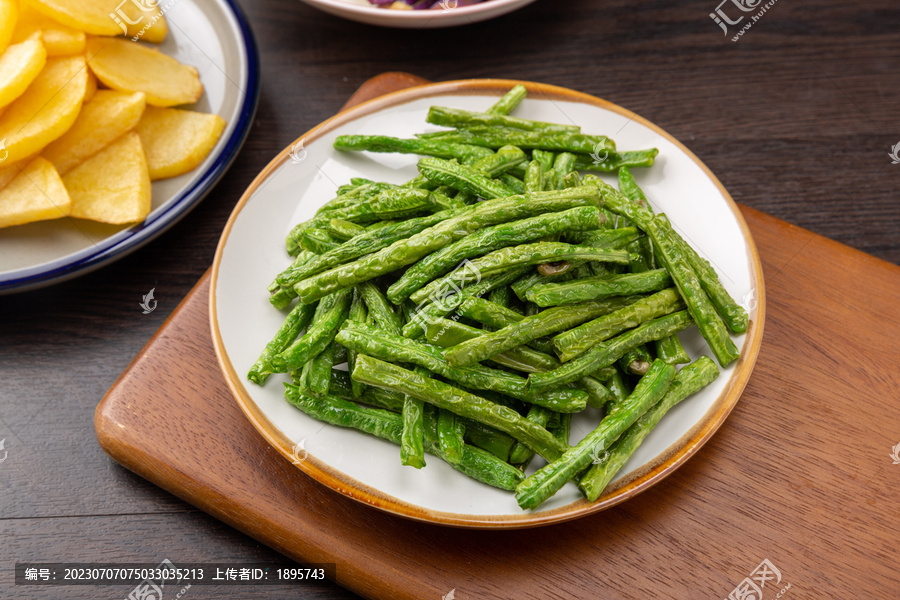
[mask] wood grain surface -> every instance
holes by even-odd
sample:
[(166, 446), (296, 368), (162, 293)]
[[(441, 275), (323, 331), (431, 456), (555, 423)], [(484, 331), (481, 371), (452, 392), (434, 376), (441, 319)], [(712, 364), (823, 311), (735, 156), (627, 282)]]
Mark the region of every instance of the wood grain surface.
[[(708, 18), (718, 1), (647, 2), (576, 0), (564, 4), (544, 0), (497, 20), (443, 31), (402, 31), (374, 28), (330, 17), (294, 0), (239, 0), (256, 34), (262, 57), (262, 94), (255, 124), (237, 161), (209, 197), (172, 229), (141, 250), (97, 272), (50, 288), (0, 299), (0, 438), (5, 444), (0, 463), (0, 597), (88, 599), (125, 597), (126, 588), (97, 586), (23, 589), (11, 586), (15, 561), (152, 561), (282, 560), (277, 553), (115, 464), (97, 444), (92, 423), (97, 402), (209, 267), (223, 225), (244, 189), (271, 158), (309, 128), (334, 114), (363, 81), (386, 70), (409, 71), (433, 80), (504, 76), (562, 85), (608, 99), (641, 114), (679, 138), (709, 166), (737, 201), (895, 263), (900, 263), (900, 169), (887, 154), (900, 139), (895, 110), (900, 93), (900, 9), (891, 0), (874, 0), (863, 5), (837, 1), (785, 0), (777, 3), (735, 44)], [(769, 296), (768, 336), (780, 327), (792, 334), (793, 348), (772, 355), (764, 342), (760, 360), (783, 361), (826, 380), (833, 392), (817, 396), (797, 377), (752, 382), (741, 404), (697, 459), (710, 458), (699, 489), (684, 489), (677, 480), (701, 467), (693, 461), (657, 489), (657, 496), (639, 499), (598, 517), (596, 546), (646, 537), (640, 557), (625, 548), (624, 557), (647, 567), (635, 581), (624, 581), (608, 555), (588, 574), (566, 570), (561, 576), (593, 590), (597, 579), (609, 578), (604, 598), (646, 597), (641, 591), (670, 581), (672, 570), (653, 566), (679, 555), (690, 568), (677, 574), (670, 598), (723, 597), (766, 555), (780, 567), (797, 598), (830, 597), (824, 591), (859, 586), (853, 597), (898, 597), (895, 492), (900, 470), (887, 455), (900, 440), (896, 378), (898, 316), (893, 305), (879, 314), (868, 307), (896, 303), (897, 289), (883, 286), (895, 270), (860, 255), (808, 271), (825, 242), (797, 229), (801, 236), (780, 236), (786, 252), (765, 265)], [(718, 488), (706, 481), (741, 455), (761, 447), (766, 451), (762, 462), (738, 461), (739, 478), (723, 480), (719, 507), (686, 532), (657, 532), (653, 515), (689, 512), (692, 500)], [(358, 597), (335, 584), (298, 587), (192, 588), (190, 597), (344, 599)], [(823, 337), (815, 336), (816, 318), (846, 304), (864, 311), (855, 331), (839, 321), (826, 321)], [(729, 540), (706, 545), (695, 531), (724, 527), (719, 515), (733, 520)], [(508, 569), (551, 578), (547, 569), (519, 554)], [(847, 550), (848, 564), (816, 566), (815, 556)], [(746, 545), (743, 559), (723, 565), (716, 552)], [(812, 433), (812, 421), (848, 428), (839, 436)], [(786, 263), (805, 267), (791, 276), (807, 285), (802, 288), (776, 274)], [(144, 316), (138, 304), (155, 287), (158, 310)], [(783, 494), (780, 510), (757, 503), (758, 493)], [(438, 545), (461, 534), (429, 529)], [(174, 454), (183, 430), (168, 441)], [(808, 490), (803, 502), (795, 501), (796, 488)], [(477, 572), (478, 551), (465, 566)], [(854, 282), (832, 289), (837, 276)]]

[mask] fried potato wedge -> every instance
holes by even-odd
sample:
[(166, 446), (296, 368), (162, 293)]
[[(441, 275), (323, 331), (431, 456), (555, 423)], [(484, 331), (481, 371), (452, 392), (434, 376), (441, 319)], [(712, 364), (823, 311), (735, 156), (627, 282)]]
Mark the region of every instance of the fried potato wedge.
[(147, 95), (147, 104), (164, 107), (195, 103), (203, 95), (203, 87), (196, 68), (182, 64), (175, 59), (158, 51), (127, 40), (107, 38), (89, 38), (87, 45), (88, 62), (91, 68), (100, 81), (108, 87), (122, 91), (143, 92)]
[(124, 224), (142, 221), (149, 214), (151, 207), (151, 184), (144, 153), (138, 134), (129, 132), (88, 160), (76, 167), (63, 177), (63, 182), (73, 202), (70, 216), (114, 224)]
[(46, 65), (26, 91), (8, 106), (0, 116), (0, 142), (5, 142), (8, 155), (7, 160), (12, 163), (37, 154), (47, 145), (63, 135), (73, 124), (81, 108), (87, 85), (87, 71), (83, 56), (49, 59)]
[(115, 12), (118, 1), (114, 0), (22, 0), (28, 2), (38, 11), (56, 21), (71, 28), (84, 32), (96, 35), (114, 36), (124, 34), (123, 29), (109, 15)]
[(146, 0), (133, 0), (123, 3), (119, 0), (115, 4), (115, 14), (126, 27), (126, 37), (152, 43), (160, 43), (164, 41), (168, 31), (167, 23), (158, 4), (152, 5)]
[(87, 102), (91, 100), (97, 91), (98, 89), (98, 82), (96, 77), (90, 69), (87, 69), (87, 80), (85, 96), (83, 102)]
[(137, 126), (136, 131), (139, 135), (146, 154), (151, 180), (155, 180), (174, 177), (193, 170), (205, 159), (220, 137), (225, 127), (225, 121), (217, 115), (169, 108), (148, 107)]
[[(15, 164), (7, 166), (0, 164), (0, 190), (6, 187), (20, 172), (20, 166)], [(4, 151), (0, 149), (0, 157), (2, 157)]]
[[(39, 157), (27, 164), (0, 192), (0, 228), (38, 221), (60, 218), (69, 215), (72, 207), (72, 201), (67, 192), (59, 175), (50, 162)], [(18, 167), (11, 167), (18, 171)]]
[(47, 54), (40, 39), (36, 38), (11, 45), (0, 55), (0, 107), (7, 106), (22, 94), (41, 72), (46, 64)]
[(90, 102), (85, 103), (74, 124), (64, 135), (46, 147), (41, 155), (51, 162), (63, 177), (72, 169), (104, 148), (137, 125), (145, 109), (145, 95), (140, 92), (131, 93), (112, 90), (98, 90)]
[(13, 35), (12, 43), (18, 43), (32, 37), (37, 33), (41, 34), (42, 41), (46, 49), (48, 57), (65, 56), (84, 53), (86, 46), (86, 37), (85, 33), (63, 25), (39, 12), (27, 4), (23, 4), (20, 9), (19, 17)]
[(0, 52), (2, 52), (11, 42), (18, 19), (19, 8), (16, 0), (0, 0)]

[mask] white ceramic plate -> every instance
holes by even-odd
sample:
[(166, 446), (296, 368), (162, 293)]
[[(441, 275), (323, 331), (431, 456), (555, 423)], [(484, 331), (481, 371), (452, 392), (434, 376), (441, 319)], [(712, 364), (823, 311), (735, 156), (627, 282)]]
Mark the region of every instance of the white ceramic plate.
[[(593, 97), (551, 86), (529, 84), (529, 98), (515, 111), (517, 116), (554, 122), (582, 124), (585, 132), (610, 135), (622, 150), (658, 147), (661, 154), (652, 169), (634, 171), (656, 211), (667, 213), (677, 230), (714, 264), (730, 294), (752, 304), (749, 332), (735, 340), (743, 355), (712, 384), (671, 411), (630, 460), (601, 499), (589, 505), (571, 483), (536, 511), (524, 512), (517, 505), (513, 495), (470, 480), (436, 458), (428, 457), (428, 466), (420, 471), (400, 465), (398, 448), (380, 439), (315, 421), (286, 403), (281, 394), (286, 376), (273, 376), (263, 388), (246, 381), (245, 374), (284, 317), (268, 303), (267, 284), (290, 262), (282, 242), (293, 225), (313, 216), (318, 207), (334, 196), (335, 188), (354, 176), (399, 183), (414, 177), (416, 157), (392, 154), (344, 153), (332, 149), (334, 137), (344, 134), (387, 134), (402, 137), (433, 128), (424, 123), (429, 105), (438, 104), (483, 111), (516, 81), (477, 80), (428, 85), (387, 95), (340, 114), (303, 135), (305, 153), (284, 151), (254, 181), (236, 208), (222, 236), (214, 264), (210, 303), (212, 330), (220, 363), (238, 402), (252, 422), (274, 446), (290, 459), (295, 443), (304, 442), (299, 467), (324, 484), (377, 507), (412, 518), (467, 527), (524, 527), (569, 519), (611, 506), (649, 487), (679, 466), (711, 436), (734, 406), (750, 375), (761, 341), (764, 306), (761, 269), (754, 244), (737, 207), (711, 173), (686, 148), (657, 127), (626, 110)], [(573, 443), (588, 433), (599, 421), (589, 410), (573, 419)], [(709, 351), (695, 327), (680, 336), (692, 358)], [(544, 462), (536, 457), (530, 473)]]
[(501, 16), (530, 4), (536, 0), (492, 0), (464, 7), (456, 0), (442, 0), (441, 8), (425, 10), (400, 10), (376, 8), (366, 0), (301, 0), (306, 3), (330, 14), (373, 25), (402, 28), (435, 28), (465, 25)]
[(0, 229), (0, 293), (8, 293), (40, 287), (94, 270), (140, 247), (173, 225), (201, 200), (224, 174), (244, 142), (255, 112), (259, 90), (259, 60), (253, 36), (243, 15), (231, 0), (180, 0), (165, 11), (170, 30), (164, 43), (158, 46), (163, 52), (197, 68), (205, 88), (204, 96), (191, 109), (220, 115), (228, 123), (219, 141), (205, 161), (190, 173), (153, 183), (151, 213), (143, 223), (132, 226), (114, 226), (77, 219), (66, 218)]

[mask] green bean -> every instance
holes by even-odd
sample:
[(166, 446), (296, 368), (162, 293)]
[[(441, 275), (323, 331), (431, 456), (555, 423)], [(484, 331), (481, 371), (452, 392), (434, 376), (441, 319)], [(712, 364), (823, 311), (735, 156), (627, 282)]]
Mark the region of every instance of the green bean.
[(311, 324), (305, 334), (297, 339), (287, 348), (270, 360), (275, 372), (286, 372), (298, 368), (324, 350), (327, 345), (334, 339), (334, 335), (347, 316), (351, 299), (351, 289), (345, 289), (323, 298), (316, 308)]
[(533, 159), (529, 164), (526, 172), (524, 181), (526, 190), (528, 192), (542, 191), (544, 187), (544, 176), (542, 168), (539, 162)]
[(414, 317), (404, 326), (403, 333), (404, 337), (415, 339), (423, 335), (425, 325), (432, 320), (446, 316), (458, 308), (461, 302), (468, 297), (475, 297), (487, 293), (493, 289), (508, 285), (523, 275), (529, 267), (521, 267), (495, 276), (482, 278), (479, 282), (465, 287), (456, 294), (435, 301), (431, 303), (423, 303), (418, 306)]
[(465, 427), (465, 436), (468, 443), (487, 451), (504, 461), (508, 460), (509, 454), (512, 447), (516, 442), (514, 438), (505, 433), (483, 424), (463, 417), (458, 417)]
[(618, 184), (620, 193), (633, 202), (647, 209), (652, 211), (645, 194), (637, 184), (631, 172), (627, 166), (623, 166), (618, 169)]
[[(534, 455), (534, 451), (521, 442), (516, 442), (510, 451), (509, 460), (511, 464), (518, 465), (529, 462)], [(553, 414), (560, 414), (538, 406), (533, 406), (528, 412), (525, 419), (541, 427), (546, 428)]]
[(280, 353), (292, 343), (311, 320), (315, 311), (315, 305), (298, 305), (289, 313), (271, 341), (265, 347), (249, 371), (247, 376), (248, 380), (263, 386), (271, 374), (275, 372), (272, 367), (271, 362), (272, 358)]
[(524, 443), (547, 460), (554, 460), (565, 452), (565, 446), (544, 429), (526, 420), (515, 411), (437, 380), (424, 377), (396, 365), (360, 354), (355, 369), (351, 376), (367, 384), (394, 390), (417, 398), (421, 400), (505, 432)]
[(562, 188), (566, 189), (579, 186), (583, 183), (580, 174), (576, 171), (572, 171), (563, 177)]
[(568, 361), (586, 351), (597, 343), (603, 341), (628, 329), (635, 327), (652, 319), (663, 316), (684, 308), (684, 304), (675, 288), (668, 288), (650, 296), (644, 297), (586, 323), (557, 335), (553, 340), (553, 345), (562, 361)]
[(434, 182), (451, 187), (458, 190), (467, 192), (486, 199), (501, 198), (514, 195), (514, 191), (501, 182), (485, 175), (474, 168), (437, 158), (421, 158), (417, 164), (420, 172)]
[(503, 307), (508, 308), (512, 300), (512, 294), (511, 290), (507, 285), (490, 291), (488, 296), (488, 300), (493, 303)]
[[(599, 227), (599, 210), (595, 207), (585, 206), (496, 225), (479, 230), (427, 256), (412, 266), (388, 290), (388, 297), (393, 303), (398, 303), (412, 295), (433, 279), (442, 275), (465, 259), (476, 257), (501, 248), (536, 240), (546, 236), (573, 230), (578, 231)], [(422, 299), (414, 297), (415, 302)]]
[(438, 441), (441, 449), (447, 461), (453, 464), (458, 464), (462, 459), (464, 443), (465, 426), (460, 418), (451, 411), (440, 409), (438, 413), (437, 424)]
[(516, 489), (516, 499), (520, 507), (527, 509), (534, 509), (554, 494), (578, 473), (590, 464), (593, 458), (603, 452), (647, 411), (661, 400), (668, 390), (675, 375), (675, 368), (660, 360), (656, 360), (646, 375), (642, 377), (632, 394), (626, 400), (620, 413), (605, 417), (597, 427), (576, 445), (565, 452), (563, 456), (551, 462), (532, 475), (526, 478)]
[(444, 356), (452, 366), (466, 366), (474, 364), (498, 354), (525, 344), (537, 338), (570, 329), (584, 322), (608, 314), (625, 306), (621, 299), (611, 299), (607, 301), (591, 302), (546, 310), (498, 330), (461, 343), (444, 351)]
[[(402, 414), (402, 422), (403, 426), (400, 445), (401, 464), (419, 469), (426, 465), (424, 457), (424, 406), (422, 401), (410, 395), (404, 395)], [(415, 372), (420, 375), (427, 377), (428, 371), (417, 366)]]
[[(368, 312), (359, 289), (354, 289), (354, 291), (348, 315), (348, 320), (352, 320), (359, 323), (366, 323)], [(351, 380), (351, 390), (352, 398), (359, 398), (363, 392), (363, 386), (357, 382)], [(355, 351), (347, 349), (347, 356), (348, 369), (352, 371), (357, 355)], [(302, 307), (307, 305), (298, 305)]]
[(657, 257), (671, 274), (686, 305), (704, 338), (721, 366), (725, 366), (739, 357), (739, 351), (728, 335), (726, 327), (702, 287), (695, 272), (687, 262), (684, 251), (673, 239), (663, 222), (658, 217), (649, 222), (648, 231), (657, 246)]
[(687, 261), (698, 277), (701, 286), (715, 307), (725, 324), (733, 333), (745, 333), (748, 325), (748, 315), (745, 309), (739, 305), (735, 301), (725, 289), (715, 271), (709, 262), (701, 257), (672, 227), (664, 214), (658, 217), (659, 221), (665, 226), (672, 241), (676, 243)]
[(614, 373), (607, 381), (607, 385), (612, 397), (607, 405), (607, 412), (613, 410), (616, 406), (622, 404), (631, 392), (625, 379), (619, 369), (613, 367)]
[[(576, 169), (583, 171), (613, 172), (623, 167), (648, 167), (652, 166), (659, 151), (655, 148), (643, 150), (620, 152), (610, 150), (604, 159), (599, 162), (589, 156), (579, 156), (576, 162)], [(598, 152), (606, 150), (602, 148), (594, 152)]]
[[(511, 284), (511, 288), (514, 294), (518, 297), (520, 301), (526, 301), (525, 292), (538, 283), (543, 283), (563, 281), (571, 278), (569, 273), (564, 272), (551, 275), (542, 275), (540, 272), (534, 271)], [(572, 264), (579, 264), (579, 261), (576, 261)]]
[(370, 281), (358, 284), (357, 288), (375, 322), (378, 327), (388, 332), (396, 335), (400, 335), (402, 327), (399, 317), (379, 288)]
[(611, 365), (628, 351), (638, 346), (678, 332), (694, 324), (688, 311), (680, 311), (647, 322), (634, 329), (630, 330), (607, 341), (598, 343), (583, 354), (552, 371), (530, 374), (528, 378), (529, 387), (534, 390), (554, 389), (561, 385), (575, 381), (595, 372), (600, 368)]
[(492, 106), (486, 111), (491, 114), (508, 115), (524, 100), (527, 94), (526, 88), (522, 84), (518, 84), (511, 89)]
[(489, 253), (469, 262), (465, 271), (457, 270), (432, 282), (411, 295), (412, 301), (420, 301), (447, 287), (456, 285), (458, 280), (463, 283), (462, 277), (471, 277), (473, 272), (481, 277), (492, 275), (517, 266), (538, 264), (563, 260), (591, 260), (627, 264), (630, 256), (626, 251), (575, 245), (558, 242), (537, 242), (502, 248)]
[(301, 302), (308, 303), (338, 289), (351, 286), (406, 266), (478, 229), (500, 223), (524, 218), (549, 211), (558, 211), (570, 208), (595, 204), (594, 188), (590, 185), (568, 190), (551, 192), (542, 192), (487, 201), (461, 209), (461, 214), (447, 219), (404, 240), (397, 241), (390, 246), (351, 263), (345, 264), (301, 281), (293, 287)]
[[(487, 300), (472, 295), (462, 300), (455, 308), (461, 315), (495, 329), (500, 329), (521, 321), (526, 316), (514, 310), (500, 306)], [(545, 340), (535, 339), (528, 343), (530, 347), (541, 352), (549, 354), (555, 352), (551, 343)]]
[(433, 212), (440, 208), (435, 201), (432, 192), (425, 189), (397, 187), (383, 191), (373, 198), (365, 202), (360, 202), (329, 212), (327, 216), (332, 219), (338, 218), (356, 223), (367, 223), (380, 220), (399, 219), (406, 219), (420, 214), (424, 211)]
[(326, 230), (315, 228), (311, 228), (304, 231), (300, 239), (300, 247), (305, 251), (319, 255), (335, 248), (340, 245), (340, 241), (332, 236)]
[(331, 374), (334, 363), (335, 347), (335, 342), (330, 342), (323, 351), (310, 360), (311, 364), (308, 383), (310, 392), (317, 395), (327, 394), (329, 389)]
[(689, 356), (680, 341), (677, 335), (673, 335), (654, 342), (654, 346), (657, 357), (672, 365), (689, 363), (691, 360)]
[(702, 355), (697, 361), (681, 369), (676, 375), (664, 397), (629, 427), (609, 449), (582, 477), (579, 483), (579, 487), (590, 502), (594, 502), (600, 495), (615, 475), (625, 464), (638, 448), (646, 437), (651, 432), (670, 409), (686, 398), (692, 395), (713, 381), (718, 375), (718, 370), (712, 360)]
[(481, 159), (472, 165), (472, 169), (481, 172), (490, 177), (496, 177), (521, 164), (528, 160), (526, 155), (521, 149), (514, 146), (504, 146), (497, 150), (498, 151)]
[(561, 178), (571, 173), (574, 169), (576, 159), (575, 155), (569, 152), (561, 152), (554, 158), (553, 169), (558, 173)]
[(672, 279), (664, 268), (642, 273), (631, 273), (587, 278), (561, 283), (536, 284), (524, 293), (526, 298), (542, 307), (568, 305), (580, 302), (630, 294), (637, 294), (658, 291), (672, 285)]
[(337, 137), (334, 142), (334, 148), (343, 151), (352, 150), (385, 153), (406, 153), (437, 157), (445, 159), (451, 159), (455, 158), (461, 161), (472, 160), (477, 160), (492, 153), (485, 148), (464, 143), (456, 143), (448, 141), (424, 139), (401, 139), (385, 136), (346, 135)]
[[(550, 370), (559, 366), (560, 362), (553, 356), (527, 347), (521, 346), (493, 356), (491, 360), (500, 365), (527, 373)], [(428, 342), (443, 348), (454, 346), (462, 342), (485, 334), (486, 332), (452, 320), (440, 318), (427, 324), (425, 336)]]
[[(343, 399), (361, 402), (368, 405), (398, 413), (402, 413), (404, 396), (395, 392), (365, 385), (351, 379), (347, 371), (332, 369), (331, 379), (329, 385), (329, 394)], [(363, 389), (362, 394), (358, 397), (354, 396), (352, 390), (354, 384)]]
[(453, 128), (478, 126), (497, 127), (506, 127), (526, 131), (554, 133), (580, 133), (580, 127), (576, 126), (557, 124), (530, 120), (493, 113), (481, 113), (440, 106), (432, 106), (429, 110), (426, 121), (431, 124)]
[(532, 151), (532, 159), (540, 164), (543, 172), (545, 174), (549, 173), (553, 168), (553, 164), (555, 159), (555, 153), (537, 148)]
[(611, 152), (615, 150), (615, 143), (605, 136), (588, 135), (581, 133), (550, 133), (527, 131), (504, 127), (489, 127), (477, 126), (457, 130), (454, 134), (439, 139), (444, 143), (456, 143), (479, 146), (487, 148), (499, 148), (506, 145), (513, 145), (523, 149), (537, 149), (587, 154), (596, 151), (607, 150)]
[[(365, 408), (346, 400), (329, 396), (323, 397), (314, 397), (306, 394), (296, 386), (287, 385), (285, 393), (285, 397), (291, 404), (315, 418), (337, 426), (354, 428), (387, 440), (399, 445), (402, 431), (402, 417), (389, 411)], [(473, 446), (465, 445), (461, 463), (451, 466), (472, 478), (497, 488), (511, 490), (524, 478), (521, 472), (489, 453)], [(440, 449), (429, 444), (428, 452), (440, 456)]]
[(625, 372), (634, 375), (644, 376), (649, 368), (653, 359), (644, 345), (642, 345), (629, 351), (617, 361), (620, 368)]
[(345, 193), (340, 193), (333, 199), (327, 202), (317, 211), (317, 215), (325, 215), (333, 210), (353, 205), (359, 202), (364, 202), (376, 196), (383, 191), (399, 187), (393, 184), (382, 182), (371, 182), (355, 188)]
[(327, 228), (328, 233), (340, 241), (344, 242), (358, 235), (365, 233), (366, 229), (362, 226), (339, 218), (336, 218), (329, 221)]
[(524, 194), (526, 191), (524, 181), (509, 173), (502, 173), (496, 178), (515, 194)]
[(613, 399), (612, 392), (605, 386), (593, 377), (589, 376), (581, 379), (576, 384), (588, 393), (588, 406), (598, 409), (603, 409), (608, 402)]
[[(316, 258), (318, 256), (311, 252), (301, 251), (294, 259), (290, 265), (276, 277), (274, 281), (267, 287), (268, 291), (272, 293), (278, 292), (281, 288), (281, 286), (277, 280), (296, 269), (301, 267), (308, 262)], [(280, 309), (285, 308), (293, 297), (292, 295), (283, 306), (275, 306)]]
[(345, 346), (358, 352), (357, 363), (366, 355), (385, 360), (403, 363), (413, 363), (441, 376), (474, 388), (495, 391), (534, 404), (547, 407), (560, 412), (578, 412), (586, 406), (587, 394), (581, 390), (571, 389), (561, 389), (541, 394), (532, 394), (526, 390), (526, 379), (513, 374), (482, 366), (459, 368), (450, 366), (438, 347), (406, 339), (369, 326), (347, 321), (343, 329), (337, 333), (336, 339)]
[(602, 229), (594, 231), (587, 231), (573, 232), (569, 237), (573, 243), (601, 248), (626, 248), (632, 242), (643, 238), (641, 232), (635, 227), (625, 227), (617, 229)]

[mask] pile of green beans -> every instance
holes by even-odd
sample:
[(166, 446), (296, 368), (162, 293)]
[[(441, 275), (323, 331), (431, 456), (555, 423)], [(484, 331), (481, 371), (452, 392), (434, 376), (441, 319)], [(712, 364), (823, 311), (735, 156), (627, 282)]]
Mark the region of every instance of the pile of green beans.
[[(522, 509), (533, 510), (572, 480), (591, 503), (599, 498), (615, 476), (669, 409), (715, 380), (720, 370), (706, 355), (691, 361), (677, 333), (696, 325), (722, 368), (738, 358), (739, 352), (729, 334), (747, 331), (748, 315), (726, 292), (713, 267), (680, 237), (663, 214), (655, 214), (629, 168), (652, 166), (657, 149), (618, 151), (611, 138), (583, 133), (578, 126), (533, 121), (509, 115), (527, 95), (519, 85), (482, 113), (436, 106), (428, 112), (428, 123), (449, 128), (404, 140), (387, 136), (339, 136), (333, 145), (341, 151), (395, 152), (419, 155), (419, 176), (402, 185), (353, 178), (308, 221), (295, 225), (285, 243), (293, 262), (275, 277), (268, 289), (273, 307), (288, 311), (283, 323), (248, 372), (248, 379), (261, 386), (274, 374), (287, 374), (286, 401), (315, 419), (365, 432), (399, 446), (399, 464), (419, 469), (426, 466), (426, 452), (482, 483), (513, 492)], [(570, 446), (572, 416), (587, 410), (600, 425)], [(581, 171), (617, 173), (618, 190), (593, 175)], [(535, 456), (545, 464), (525, 473)], [(594, 157), (602, 150), (608, 159), (599, 165)]]

